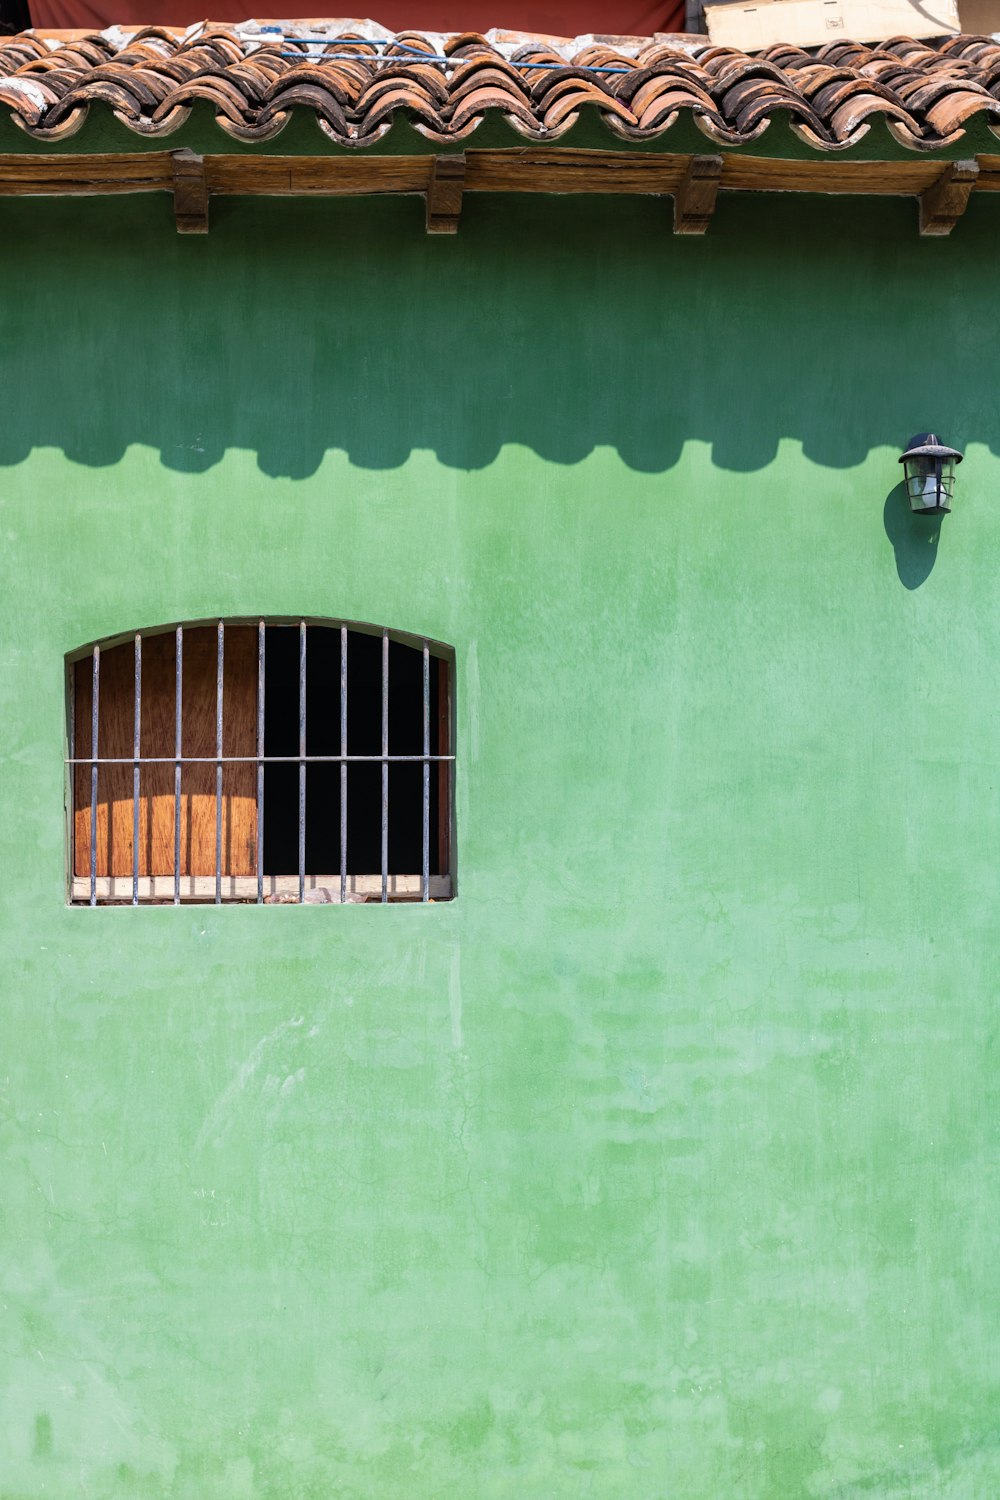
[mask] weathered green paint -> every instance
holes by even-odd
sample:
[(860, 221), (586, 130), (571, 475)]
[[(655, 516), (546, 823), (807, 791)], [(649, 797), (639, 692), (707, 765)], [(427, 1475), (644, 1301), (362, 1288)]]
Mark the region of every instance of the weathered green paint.
[[(920, 242), (911, 202), (725, 199), (704, 242), (671, 238), (668, 202), (473, 199), (456, 240), (426, 239), (418, 202), (218, 203), (207, 240), (177, 238), (168, 201), (3, 202), (2, 647), (3, 1248), (0, 1265), (2, 1500), (578, 1500), (979, 1500), (1000, 1492), (996, 1008), (1000, 884), (998, 204), (975, 200), (949, 242)], [(430, 909), (358, 907), (76, 910), (63, 906), (62, 655), (86, 640), (161, 621), (257, 611), (364, 618), (451, 641), (457, 649), (459, 900)], [(939, 542), (901, 511), (896, 456), (913, 431), (930, 426), (968, 452)]]

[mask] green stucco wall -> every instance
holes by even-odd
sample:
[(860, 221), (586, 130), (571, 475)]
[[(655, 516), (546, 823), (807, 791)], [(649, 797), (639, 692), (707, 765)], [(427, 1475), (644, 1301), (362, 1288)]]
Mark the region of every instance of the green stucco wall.
[[(216, 203), (207, 239), (176, 237), (166, 198), (0, 204), (2, 816), (0, 1496), (4, 1500), (982, 1500), (1000, 1493), (996, 1002), (1000, 977), (999, 204), (976, 199), (949, 241), (919, 241), (913, 202), (725, 198), (704, 242), (672, 238), (669, 201), (469, 199), (457, 239), (425, 238), (420, 201)], [(360, 618), (449, 641), (457, 648), (459, 899), (450, 905), (95, 910), (64, 906), (63, 654), (90, 639), (179, 619), (255, 612)], [(903, 514), (896, 457), (912, 432), (931, 426), (966, 451), (955, 511), (937, 534)]]

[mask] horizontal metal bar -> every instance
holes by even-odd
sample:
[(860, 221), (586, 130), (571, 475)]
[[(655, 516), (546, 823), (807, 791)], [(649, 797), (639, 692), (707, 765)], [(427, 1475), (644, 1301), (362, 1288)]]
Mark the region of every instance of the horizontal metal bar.
[(123, 757), (78, 757), (65, 759), (67, 765), (122, 765), (171, 764), (189, 765), (196, 764), (223, 765), (244, 763), (253, 765), (283, 763), (295, 764), (357, 762), (419, 763), (456, 760), (454, 755), (377, 755), (319, 755), (287, 756)]

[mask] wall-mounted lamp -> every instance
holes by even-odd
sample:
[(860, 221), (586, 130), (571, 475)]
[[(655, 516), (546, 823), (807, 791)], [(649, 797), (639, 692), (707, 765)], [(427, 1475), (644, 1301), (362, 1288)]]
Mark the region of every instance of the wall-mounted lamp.
[(934, 433), (917, 434), (898, 462), (904, 463), (905, 484), (912, 512), (921, 515), (937, 515), (950, 512), (955, 480), (955, 466), (964, 459), (961, 452), (941, 444)]

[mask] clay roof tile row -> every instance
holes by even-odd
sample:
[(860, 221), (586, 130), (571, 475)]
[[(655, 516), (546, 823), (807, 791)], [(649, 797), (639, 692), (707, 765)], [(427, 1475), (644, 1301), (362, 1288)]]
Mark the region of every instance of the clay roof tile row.
[(740, 146), (759, 139), (779, 113), (809, 146), (828, 153), (855, 145), (879, 117), (905, 147), (926, 151), (949, 147), (976, 118), (1000, 133), (1000, 43), (988, 37), (959, 36), (934, 44), (901, 38), (875, 46), (840, 40), (813, 53), (783, 44), (752, 56), (693, 37), (589, 40), (578, 47), (549, 38), (462, 34), (443, 39), (411, 31), (375, 40), (361, 29), (308, 42), (303, 35), (208, 25), (184, 35), (161, 27), (63, 38), (24, 33), (0, 39), (0, 105), (31, 137), (59, 141), (82, 127), (92, 103), (104, 103), (131, 131), (144, 136), (167, 136), (183, 124), (195, 104), (207, 102), (224, 132), (247, 143), (275, 137), (296, 110), (312, 111), (322, 130), (340, 146), (371, 147), (402, 114), (432, 143), (466, 142), (492, 110), (520, 135), (534, 142), (556, 142), (589, 105), (624, 142), (654, 139), (687, 114), (717, 146)]

